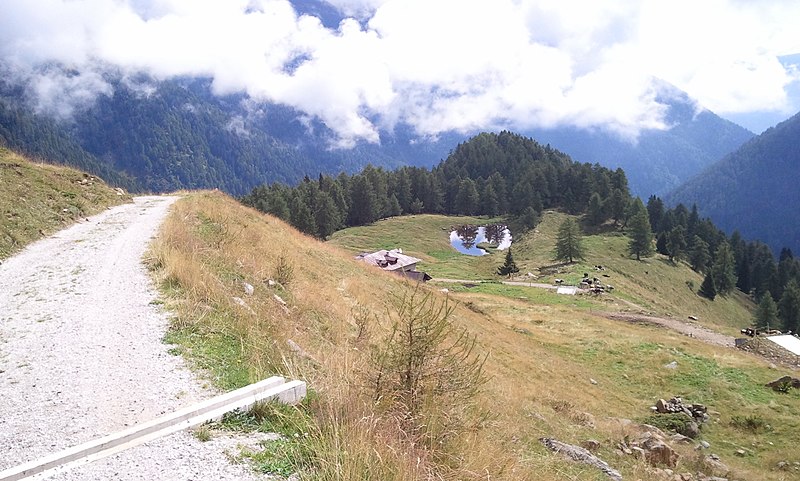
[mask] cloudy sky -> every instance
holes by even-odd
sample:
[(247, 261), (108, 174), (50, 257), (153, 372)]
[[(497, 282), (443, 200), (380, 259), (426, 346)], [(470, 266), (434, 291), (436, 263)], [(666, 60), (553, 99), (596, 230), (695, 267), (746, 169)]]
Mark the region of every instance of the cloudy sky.
[[(161, 80), (181, 75), (210, 77), (216, 94), (244, 92), (258, 101), (287, 104), (328, 124), (345, 147), (357, 141), (377, 141), (379, 129), (407, 122), (422, 136), (453, 129), (464, 130), (502, 126), (517, 128), (565, 125), (608, 129), (629, 137), (646, 128), (664, 128), (663, 107), (656, 102), (652, 78), (660, 78), (691, 94), (701, 105), (757, 131), (800, 110), (800, 72), (790, 56), (800, 53), (800, 2), (793, 0), (669, 0), (326, 0), (341, 16), (333, 23), (299, 12), (288, 0), (3, 0), (0, 9), (0, 54), (4, 75), (27, 86), (30, 96), (41, 110), (64, 116), (75, 107), (112, 92), (108, 74), (132, 77), (142, 72)], [(300, 11), (326, 11), (320, 0), (302, 0)]]

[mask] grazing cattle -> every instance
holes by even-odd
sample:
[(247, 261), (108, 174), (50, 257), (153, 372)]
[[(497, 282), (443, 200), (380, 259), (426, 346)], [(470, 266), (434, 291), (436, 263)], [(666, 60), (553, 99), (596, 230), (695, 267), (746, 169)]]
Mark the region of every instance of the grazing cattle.
[(564, 280), (562, 279), (558, 279), (558, 278), (554, 280), (554, 283), (558, 285), (563, 284)]
[(614, 290), (614, 286), (607, 284), (605, 287), (605, 289), (609, 291), (613, 291)]

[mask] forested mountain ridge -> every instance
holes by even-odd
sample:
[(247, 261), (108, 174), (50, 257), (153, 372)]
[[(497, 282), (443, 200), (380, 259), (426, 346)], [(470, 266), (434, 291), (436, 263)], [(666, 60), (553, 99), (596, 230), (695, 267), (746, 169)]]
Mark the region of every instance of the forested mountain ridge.
[[(446, 132), (434, 138), (421, 136), (408, 124), (396, 124), (391, 131), (380, 131), (380, 144), (361, 142), (346, 149), (336, 145), (335, 135), (323, 123), (289, 107), (254, 101), (244, 95), (214, 96), (209, 79), (179, 79), (159, 82), (146, 78), (109, 80), (114, 91), (79, 110), (68, 121), (56, 121), (29, 108), (24, 88), (0, 84), (0, 95), (3, 113), (0, 124), (0, 143), (50, 161), (75, 165), (129, 189), (160, 192), (184, 188), (219, 188), (238, 196), (263, 183), (280, 182), (294, 185), (307, 175), (353, 173), (369, 164), (393, 169), (405, 165), (432, 167), (447, 156), (457, 143), (466, 141), (473, 133)], [(560, 150), (578, 161), (625, 168), (634, 194), (643, 197), (666, 190), (739, 145), (753, 134), (706, 111), (697, 111), (697, 107), (685, 94), (664, 88), (660, 100), (667, 108), (668, 130), (643, 131), (635, 144), (608, 132), (565, 127), (549, 130), (525, 131), (521, 133)]]
[(737, 230), (746, 238), (756, 238), (766, 242), (776, 253), (785, 246), (796, 252), (800, 251), (800, 212), (797, 208), (800, 203), (800, 189), (797, 182), (800, 177), (800, 113), (753, 139), (671, 193), (665, 200), (669, 203), (697, 204), (702, 215), (708, 216), (726, 232)]
[(663, 195), (731, 152), (753, 137), (753, 133), (700, 107), (685, 93), (663, 82), (657, 82), (657, 100), (667, 107), (665, 121), (670, 128), (666, 130), (643, 130), (635, 141), (627, 140), (601, 131), (564, 127), (550, 130), (536, 129), (524, 133), (542, 142), (553, 145), (577, 160), (601, 164), (612, 169), (621, 168), (626, 171), (633, 195), (645, 198), (652, 194)]

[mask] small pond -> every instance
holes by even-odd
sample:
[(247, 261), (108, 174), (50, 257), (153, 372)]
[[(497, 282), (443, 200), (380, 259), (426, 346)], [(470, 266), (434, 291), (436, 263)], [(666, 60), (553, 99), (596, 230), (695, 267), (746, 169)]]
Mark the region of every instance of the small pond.
[(487, 251), (477, 246), (480, 244), (486, 243), (495, 245), (498, 250), (503, 250), (510, 247), (512, 240), (511, 231), (504, 225), (496, 224), (486, 226), (464, 225), (457, 227), (450, 232), (450, 242), (453, 247), (461, 253), (466, 255), (479, 256), (487, 254)]

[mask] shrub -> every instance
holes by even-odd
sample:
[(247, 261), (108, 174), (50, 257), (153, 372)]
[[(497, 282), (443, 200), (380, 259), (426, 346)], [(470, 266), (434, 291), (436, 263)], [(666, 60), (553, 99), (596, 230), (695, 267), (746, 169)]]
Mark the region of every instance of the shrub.
[(761, 432), (768, 429), (768, 425), (764, 419), (757, 415), (753, 414), (744, 416), (736, 415), (732, 417), (731, 425), (741, 430), (756, 433)]
[(398, 300), (398, 306), (389, 335), (373, 354), (374, 372), (372, 378), (376, 405), (396, 415), (408, 438), (415, 444), (421, 444), (430, 449), (434, 457), (446, 450), (448, 442), (458, 436), (466, 427), (469, 419), (468, 410), (486, 379), (483, 373), (483, 365), (486, 357), (477, 354), (475, 338), (451, 323), (453, 308), (446, 300), (439, 302), (418, 287)]

